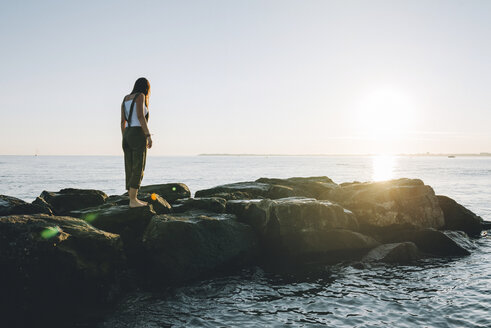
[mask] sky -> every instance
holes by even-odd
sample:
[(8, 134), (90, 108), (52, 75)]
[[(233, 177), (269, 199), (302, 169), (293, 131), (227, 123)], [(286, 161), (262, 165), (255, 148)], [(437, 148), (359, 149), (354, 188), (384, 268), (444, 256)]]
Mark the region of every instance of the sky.
[(0, 4), (0, 94), (2, 102), (0, 125), (0, 155), (121, 155), (120, 107), (123, 97), (130, 92), (136, 79), (144, 75), (151, 83), (149, 128), (155, 143), (148, 155), (192, 155), (206, 153), (260, 154), (327, 154), (470, 153), (491, 152), (491, 1), (412, 0), (404, 1), (253, 0), (163, 1), (66, 1), (11, 1)]

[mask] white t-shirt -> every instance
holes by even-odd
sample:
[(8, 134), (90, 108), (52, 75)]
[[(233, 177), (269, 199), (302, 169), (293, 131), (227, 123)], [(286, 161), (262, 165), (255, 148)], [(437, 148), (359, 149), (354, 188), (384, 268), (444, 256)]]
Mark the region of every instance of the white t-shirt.
[[(128, 120), (130, 124), (128, 124), (132, 127), (139, 126), (141, 126), (139, 119), (138, 121), (137, 112), (137, 106), (136, 102), (135, 102), (133, 110), (132, 117), (128, 119), (129, 114), (131, 105), (133, 99), (129, 99), (131, 100), (127, 100), (124, 102), (125, 116)], [(144, 116), (148, 115), (148, 110), (145, 103), (144, 104)]]

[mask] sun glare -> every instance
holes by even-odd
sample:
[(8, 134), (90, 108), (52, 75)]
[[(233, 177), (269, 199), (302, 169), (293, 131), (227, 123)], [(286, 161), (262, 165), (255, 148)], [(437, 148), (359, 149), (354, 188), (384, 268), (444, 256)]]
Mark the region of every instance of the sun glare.
[(372, 181), (383, 181), (392, 179), (394, 177), (393, 173), (395, 164), (395, 157), (388, 155), (380, 155), (372, 157)]
[(358, 115), (358, 120), (361, 133), (366, 137), (377, 139), (382, 139), (399, 138), (411, 128), (413, 117), (413, 112), (408, 98), (403, 93), (396, 89), (391, 87), (382, 87), (367, 93), (360, 101)]

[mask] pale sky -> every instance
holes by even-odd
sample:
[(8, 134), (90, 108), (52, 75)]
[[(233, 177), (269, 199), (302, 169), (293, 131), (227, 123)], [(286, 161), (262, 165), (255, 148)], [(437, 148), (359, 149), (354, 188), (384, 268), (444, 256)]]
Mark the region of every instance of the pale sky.
[(152, 86), (149, 127), (154, 136), (150, 155), (189, 155), (207, 153), (302, 154), (401, 153), (468, 153), (491, 152), (491, 1), (464, 0), (460, 1), (394, 1), (224, 0), (204, 1), (66, 1), (11, 1), (0, 4), (0, 95), (3, 102), (0, 123), (0, 154), (82, 155), (121, 155), (120, 106), (123, 96), (129, 93), (137, 77), (147, 76)]

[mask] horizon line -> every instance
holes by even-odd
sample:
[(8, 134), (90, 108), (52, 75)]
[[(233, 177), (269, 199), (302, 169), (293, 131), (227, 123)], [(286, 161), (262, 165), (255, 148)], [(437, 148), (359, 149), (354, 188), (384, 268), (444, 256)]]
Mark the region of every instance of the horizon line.
[[(266, 156), (289, 157), (302, 156), (306, 157), (311, 156), (473, 156), (471, 157), (481, 156), (486, 157), (491, 156), (491, 152), (467, 153), (433, 153), (428, 152), (424, 153), (399, 153), (395, 154), (377, 153), (334, 153), (312, 154), (300, 154), (262, 153), (211, 153), (189, 154), (185, 154), (177, 155), (179, 154), (156, 155), (147, 154), (147, 156), (154, 157), (180, 157), (207, 156), (211, 157), (216, 156), (216, 157), (223, 156), (237, 157), (244, 156), (258, 156), (256, 157)], [(124, 154), (118, 155), (84, 154), (69, 154), (65, 155), (57, 154), (36, 154), (32, 155), (26, 154), (0, 154), (0, 156), (18, 156), (45, 157), (49, 156), (54, 157), (71, 156), (76, 157), (76, 156), (105, 157), (122, 157)]]

